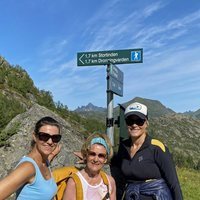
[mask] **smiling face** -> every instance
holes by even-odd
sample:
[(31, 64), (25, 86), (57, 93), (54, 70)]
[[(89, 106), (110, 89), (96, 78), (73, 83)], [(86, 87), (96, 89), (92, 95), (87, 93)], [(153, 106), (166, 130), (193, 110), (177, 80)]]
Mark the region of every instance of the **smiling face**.
[(107, 160), (107, 154), (106, 150), (104, 146), (100, 144), (93, 144), (92, 146), (91, 144), (91, 148), (88, 151), (86, 157), (86, 167), (91, 171), (89, 172), (95, 173), (99, 172), (102, 168), (106, 162)]
[(137, 138), (145, 134), (146, 136), (147, 120), (143, 119), (142, 119), (139, 117), (135, 115), (132, 115), (130, 116), (126, 119), (127, 128), (130, 136), (134, 138)]
[[(58, 143), (58, 138), (60, 135), (59, 130), (57, 126), (49, 125), (43, 125), (39, 130), (39, 132), (35, 134), (34, 135), (35, 146), (41, 154), (47, 156), (53, 152), (53, 151), (56, 147)], [(53, 135), (53, 139), (52, 137)]]

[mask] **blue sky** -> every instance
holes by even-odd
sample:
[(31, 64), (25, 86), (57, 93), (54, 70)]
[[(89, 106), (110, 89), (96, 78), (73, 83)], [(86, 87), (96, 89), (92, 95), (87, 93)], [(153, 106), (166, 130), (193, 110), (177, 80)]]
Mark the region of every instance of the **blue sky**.
[(11, 65), (19, 65), (26, 70), (38, 88), (51, 91), (55, 102), (60, 101), (71, 110), (90, 102), (98, 106), (106, 107), (107, 103), (106, 86), (106, 66), (91, 66), (77, 67), (77, 52), (100, 51), (143, 48), (143, 64), (125, 64), (117, 65), (124, 74), (124, 93), (123, 98), (114, 94), (114, 105), (128, 101), (135, 97), (141, 97), (160, 101), (161, 103), (177, 112), (182, 112), (190, 110), (195, 111), (200, 108), (200, 1), (196, 0), (121, 0), (85, 0), (83, 1), (77, 0), (0, 0), (0, 6), (1, 10), (0, 15), (0, 53)]

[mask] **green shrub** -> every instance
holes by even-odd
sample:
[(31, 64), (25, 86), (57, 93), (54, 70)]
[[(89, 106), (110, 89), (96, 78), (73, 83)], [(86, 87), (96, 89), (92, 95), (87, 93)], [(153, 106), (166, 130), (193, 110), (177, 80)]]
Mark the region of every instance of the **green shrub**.
[(0, 132), (0, 147), (6, 145), (8, 145), (7, 139), (13, 135), (16, 134), (20, 125), (20, 124), (19, 122), (15, 122), (10, 129), (6, 131), (4, 130)]
[(7, 97), (0, 93), (0, 131), (4, 129), (5, 127), (17, 114), (22, 113), (26, 110), (25, 109), (18, 101), (13, 98), (14, 99), (8, 99)]

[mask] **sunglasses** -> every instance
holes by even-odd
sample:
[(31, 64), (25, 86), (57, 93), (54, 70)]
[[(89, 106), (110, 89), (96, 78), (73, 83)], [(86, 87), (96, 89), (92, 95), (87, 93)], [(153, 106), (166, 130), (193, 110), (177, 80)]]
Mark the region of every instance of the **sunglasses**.
[(51, 138), (54, 143), (58, 143), (61, 139), (61, 135), (59, 134), (55, 135), (51, 135), (43, 132), (38, 132), (37, 135), (39, 139), (40, 140), (46, 142)]
[(136, 119), (129, 118), (125, 119), (127, 125), (130, 126), (134, 124), (138, 125), (139, 126), (143, 126), (146, 120), (144, 119), (138, 118)]
[(99, 159), (104, 160), (106, 159), (107, 155), (102, 153), (100, 153), (98, 154), (92, 151), (88, 151), (87, 155), (90, 157), (94, 157), (98, 156)]

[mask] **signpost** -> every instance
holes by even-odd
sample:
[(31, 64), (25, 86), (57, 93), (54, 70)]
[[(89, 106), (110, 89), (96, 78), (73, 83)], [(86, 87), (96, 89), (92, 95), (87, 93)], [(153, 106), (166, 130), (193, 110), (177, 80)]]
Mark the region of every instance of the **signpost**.
[(106, 65), (110, 63), (115, 64), (119, 64), (138, 63), (142, 63), (143, 61), (143, 49), (129, 49), (125, 50), (121, 50), (105, 51), (85, 52), (81, 52), (77, 53), (77, 65), (80, 66), (85, 66), (102, 65)]
[(107, 130), (107, 134), (110, 139), (111, 142), (114, 146), (114, 139), (113, 135), (114, 131), (114, 121), (113, 110), (114, 104), (113, 97), (113, 93), (117, 94), (115, 95), (123, 96), (123, 72), (115, 65), (111, 63), (107, 65), (107, 118), (106, 122)]
[(143, 61), (143, 49), (139, 48), (139, 49), (116, 50), (110, 51), (103, 51), (85, 52), (81, 52), (77, 53), (77, 65), (80, 66), (106, 65), (107, 65), (107, 117), (106, 122), (107, 130), (107, 134), (113, 146), (114, 144), (114, 139), (113, 135), (114, 131), (114, 124), (113, 109), (114, 105), (113, 100), (113, 94), (120, 95), (118, 96), (123, 96), (123, 81), (124, 77), (123, 72), (114, 64), (123, 64), (138, 63), (142, 63)]
[(109, 83), (108, 86), (107, 90), (112, 92), (116, 94), (116, 95), (123, 96), (123, 73), (116, 65), (110, 64), (108, 67), (107, 71), (108, 73), (107, 78)]

